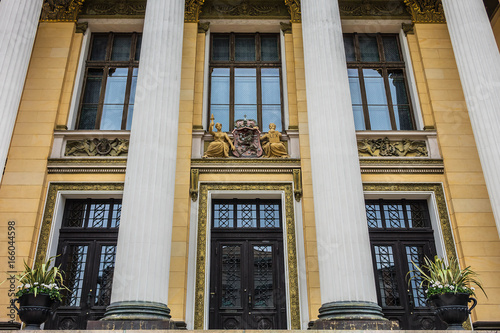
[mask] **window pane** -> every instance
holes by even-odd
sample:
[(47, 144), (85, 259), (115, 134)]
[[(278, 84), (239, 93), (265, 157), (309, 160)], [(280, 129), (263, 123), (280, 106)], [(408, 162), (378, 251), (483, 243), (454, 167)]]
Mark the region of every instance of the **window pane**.
[(229, 104), (230, 88), (229, 68), (215, 68), (212, 73), (211, 86), (211, 104)]
[(235, 61), (255, 61), (255, 39), (253, 36), (249, 37), (239, 36), (235, 36)]
[(131, 87), (130, 91), (129, 104), (133, 105), (134, 103), (135, 105), (135, 96), (137, 84), (137, 76), (133, 76), (131, 80)]
[(372, 130), (392, 130), (389, 114), (389, 110), (387, 106), (382, 106), (368, 105), (369, 112), (370, 124)]
[(261, 61), (279, 61), (278, 44), (278, 37), (276, 36), (261, 36)]
[(363, 107), (360, 105), (353, 105), (353, 110), (355, 125), (355, 129), (358, 130), (365, 130), (366, 128), (364, 116), (363, 111)]
[(234, 84), (235, 104), (257, 104), (257, 91), (256, 72), (256, 68), (236, 68), (235, 73)]
[[(247, 119), (252, 119), (257, 120), (257, 106), (255, 105), (235, 105), (234, 108), (234, 119), (236, 120), (240, 119), (244, 119), (244, 118), (246, 114)], [(231, 130), (233, 129), (232, 127)]]
[(68, 264), (66, 265), (70, 268), (66, 270), (65, 280), (65, 284), (68, 289), (66, 297), (63, 298), (64, 305), (69, 306), (80, 306), (82, 295), (82, 291), (84, 279), (87, 256), (88, 246), (84, 245), (69, 245)]
[(399, 287), (397, 283), (395, 263), (392, 246), (374, 246), (375, 259), (376, 265), (376, 272), (378, 283), (378, 289), (379, 287), (383, 307), (399, 306), (401, 303), (399, 292)]
[(409, 105), (397, 105), (393, 106), (395, 115), (396, 127), (397, 130), (414, 130), (413, 126), (410, 109)]
[[(102, 76), (96, 77), (87, 76), (87, 80), (85, 86), (85, 90), (83, 99), (83, 103), (90, 103), (97, 104), (99, 101), (102, 80)], [(102, 74), (102, 69), (101, 71), (101, 76)]]
[(225, 61), (229, 60), (229, 37), (227, 36), (214, 36), (213, 38), (212, 51), (212, 60), (217, 61)]
[(141, 52), (142, 42), (142, 35), (138, 35), (137, 38), (136, 46), (135, 59), (137, 61), (139, 61)]
[(387, 97), (384, 82), (382, 75), (381, 70), (369, 69), (363, 69), (363, 73), (365, 85), (367, 101), (368, 104), (378, 104), (387, 105)]
[(398, 45), (397, 41), (396, 36), (385, 36), (387, 37), (383, 37), (383, 41), (385, 57), (386, 61), (391, 62), (397, 61), (401, 61)]
[(105, 104), (123, 104), (125, 95), (127, 80), (128, 72), (128, 68), (110, 68), (106, 85), (106, 91), (104, 101)]
[(360, 104), (362, 104), (361, 90), (360, 85), (358, 74), (358, 70), (356, 69), (348, 69), (349, 82), (351, 98), (351, 101), (353, 105)]
[(105, 60), (106, 55), (106, 51), (108, 40), (108, 36), (100, 36), (98, 35), (93, 38), (91, 54), (90, 60)]
[[(281, 104), (280, 80), (279, 75), (279, 69), (273, 69), (262, 69), (261, 75), (262, 95), (262, 104)], [(271, 73), (276, 75), (274, 76), (264, 76)]]
[(229, 105), (211, 105), (211, 112), (214, 116), (215, 123), (221, 123), (223, 132), (228, 132), (229, 130)]
[(348, 61), (356, 61), (355, 51), (354, 44), (354, 40), (352, 36), (344, 36), (344, 43), (346, 59)]
[(130, 59), (131, 41), (131, 36), (129, 35), (127, 36), (115, 36), (113, 42), (113, 46), (112, 51), (111, 60), (118, 61), (127, 61)]
[(376, 62), (380, 61), (379, 53), (378, 50), (376, 37), (363, 36), (359, 36), (358, 38), (361, 55), (361, 61), (366, 62)]
[(88, 105), (83, 105), (80, 113), (80, 117), (78, 127), (78, 129), (95, 129), (95, 126), (97, 114), (97, 105), (93, 105), (87, 106)]
[(130, 130), (131, 128), (132, 119), (133, 117), (133, 113), (134, 105), (129, 105), (128, 110), (127, 117), (126, 130)]
[(108, 104), (103, 106), (100, 128), (102, 130), (120, 130), (122, 121), (123, 109), (124, 105), (118, 105)]
[(253, 275), (254, 297), (254, 301), (253, 308), (271, 308), (274, 306), (273, 271), (273, 251), (272, 246), (253, 245)]
[(282, 130), (281, 109), (281, 105), (263, 105), (262, 108), (262, 119), (263, 125), (262, 123), (260, 127), (262, 132), (267, 132), (270, 123), (274, 123), (276, 126), (276, 130), (281, 132)]
[(255, 204), (237, 204), (237, 210), (236, 219), (238, 228), (257, 228), (257, 210)]
[(402, 70), (388, 70), (388, 74), (389, 84), (392, 100), (393, 104), (408, 104), (408, 101), (406, 88), (404, 75)]

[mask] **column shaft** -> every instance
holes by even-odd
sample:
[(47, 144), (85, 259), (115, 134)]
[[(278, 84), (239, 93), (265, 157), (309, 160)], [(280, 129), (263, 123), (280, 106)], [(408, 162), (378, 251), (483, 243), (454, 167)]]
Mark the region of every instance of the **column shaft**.
[(20, 0), (2, 0), (0, 3), (0, 93), (0, 123), (0, 180), (1, 180), (10, 144), (13, 130), (17, 114), (27, 72), (42, 6), (42, 0), (18, 1)]
[(500, 140), (500, 96), (498, 92), (500, 88), (500, 55), (484, 5), (482, 0), (442, 0), (444, 10), (452, 43), (474, 135), (497, 227), (500, 235), (500, 174), (497, 169), (500, 164), (500, 151), (497, 144)]
[(302, 0), (302, 20), (306, 82), (306, 88), (314, 200), (322, 307), (320, 311), (320, 318), (357, 319), (383, 319), (377, 301), (363, 193), (356, 139), (353, 113), (351, 104), (346, 62), (338, 3), (336, 0)]
[(146, 12), (135, 106), (132, 124), (121, 219), (113, 284), (112, 303), (108, 309), (105, 319), (165, 319), (169, 317), (167, 312), (173, 213), (180, 91), (180, 81), (182, 52), (184, 0), (148, 0)]

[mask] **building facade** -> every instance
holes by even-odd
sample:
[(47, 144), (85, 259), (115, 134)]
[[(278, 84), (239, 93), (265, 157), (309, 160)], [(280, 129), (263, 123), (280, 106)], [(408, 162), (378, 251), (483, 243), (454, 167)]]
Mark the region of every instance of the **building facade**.
[[(4, 169), (0, 186), (0, 225), (5, 235), (0, 241), (0, 268), (10, 276), (23, 269), (23, 260), (32, 266), (53, 255), (65, 273), (66, 297), (44, 328), (69, 329), (124, 327), (149, 323), (151, 327), (185, 326), (189, 329), (305, 329), (309, 326), (320, 329), (441, 329), (444, 325), (436, 318), (416, 280), (407, 281), (424, 257), (458, 258), (462, 267), (470, 266), (479, 273), (488, 297), (477, 292), (478, 304), (465, 326), (480, 329), (500, 329), (500, 180), (498, 176), (500, 109), (499, 1), (472, 0), (92, 0), (0, 0), (0, 162)], [(16, 284), (0, 284), (1, 319), (7, 327), (18, 319), (10, 303)]]

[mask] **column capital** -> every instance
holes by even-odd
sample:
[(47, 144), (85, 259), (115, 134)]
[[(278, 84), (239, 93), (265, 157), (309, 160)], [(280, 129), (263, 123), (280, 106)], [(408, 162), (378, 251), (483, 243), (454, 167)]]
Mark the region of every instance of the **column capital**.
[(407, 6), (407, 11), (411, 14), (413, 23), (444, 23), (446, 22), (442, 5), (441, 0), (404, 0), (404, 2)]
[(40, 21), (49, 22), (77, 22), (77, 17), (81, 10), (84, 0), (62, 0), (57, 1), (51, 0), (44, 0)]
[(285, 4), (288, 8), (291, 18), (290, 22), (293, 23), (301, 23), (301, 5), (300, 0), (285, 0)]
[(199, 15), (201, 12), (201, 8), (204, 2), (204, 0), (186, 0), (185, 6), (184, 21), (184, 22), (189, 23), (197, 23), (199, 20)]

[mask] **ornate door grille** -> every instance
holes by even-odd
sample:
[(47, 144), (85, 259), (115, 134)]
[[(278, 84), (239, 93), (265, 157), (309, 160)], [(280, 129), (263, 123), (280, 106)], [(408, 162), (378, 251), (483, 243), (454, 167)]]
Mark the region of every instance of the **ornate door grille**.
[(65, 284), (69, 290), (64, 295), (61, 305), (45, 325), (46, 329), (86, 329), (87, 320), (97, 320), (101, 318), (110, 302), (117, 238), (121, 212), (121, 199), (96, 200), (92, 199), (72, 200), (67, 199), (66, 203), (59, 238), (57, 265), (60, 265), (65, 274)]
[(436, 253), (432, 228), (426, 201), (422, 200), (409, 201), (405, 200), (366, 200), (366, 212), (369, 229), (379, 306), (383, 308), (384, 315), (389, 319), (399, 321), (401, 329), (445, 329), (446, 327), (435, 315), (427, 303), (423, 292), (418, 286), (421, 282), (417, 279), (412, 279), (408, 285), (408, 278), (414, 275), (414, 263), (419, 265), (423, 263), (424, 256), (432, 258)]

